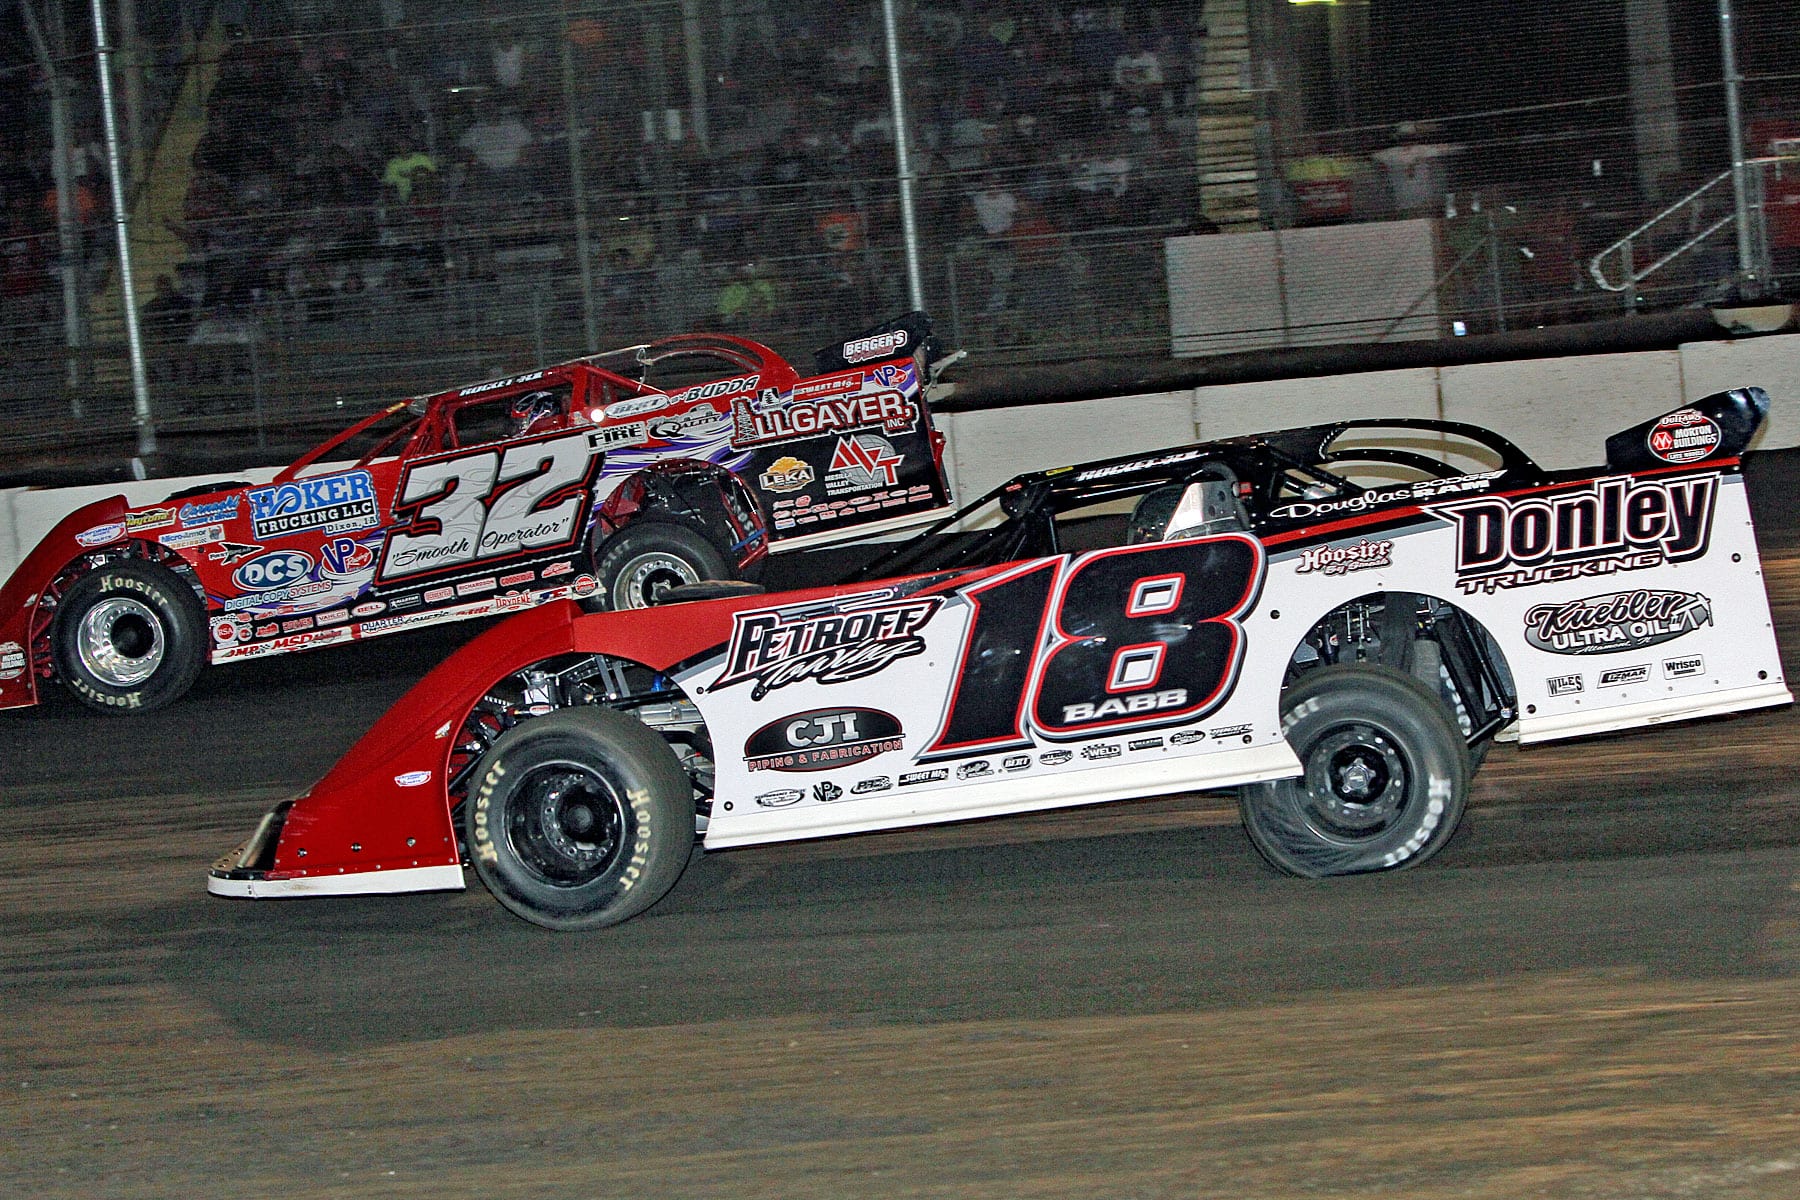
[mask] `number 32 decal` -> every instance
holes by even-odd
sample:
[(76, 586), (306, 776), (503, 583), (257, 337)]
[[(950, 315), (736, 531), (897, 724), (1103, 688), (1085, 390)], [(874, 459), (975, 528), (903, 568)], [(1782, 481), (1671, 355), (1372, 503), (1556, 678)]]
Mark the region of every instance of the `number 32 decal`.
[(920, 759), (957, 757), (1032, 745), (1033, 736), (1061, 740), (1188, 723), (1217, 708), (1228, 695), (1244, 657), (1244, 632), (1239, 621), (1259, 592), (1267, 561), (1259, 544), (1249, 536), (1226, 536), (1104, 550), (1073, 558), (1039, 560), (962, 590), (973, 610), (944, 724)]
[(418, 462), (409, 467), (395, 503), (395, 516), (410, 522), (392, 532), (384, 549), (379, 578), (388, 581), (464, 566), (479, 560), (500, 559), (531, 551), (551, 551), (573, 544), (599, 457), (592, 454), (586, 432), (526, 443), (454, 457)]

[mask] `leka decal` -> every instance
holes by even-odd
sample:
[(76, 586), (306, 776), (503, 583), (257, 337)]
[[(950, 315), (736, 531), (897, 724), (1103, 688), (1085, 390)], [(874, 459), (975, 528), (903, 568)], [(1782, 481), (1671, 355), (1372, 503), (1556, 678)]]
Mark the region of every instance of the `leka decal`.
[(1719, 483), (1717, 474), (1670, 481), (1639, 481), (1621, 477), (1587, 483), (1566, 491), (1539, 496), (1482, 498), (1426, 506), (1432, 515), (1456, 526), (1458, 587), (1466, 594), (1608, 575), (1692, 560), (1706, 555)]
[(890, 602), (880, 595), (736, 614), (724, 672), (711, 685), (714, 691), (746, 681), (754, 681), (750, 699), (760, 700), (771, 691), (808, 678), (822, 684), (842, 683), (878, 673), (897, 660), (924, 652), (926, 642), (918, 635), (944, 602), (937, 596)]
[(1630, 651), (1667, 642), (1713, 622), (1709, 600), (1701, 594), (1675, 591), (1640, 589), (1533, 607), (1525, 612), (1525, 639), (1533, 647), (1556, 654), (1589, 655)]
[(877, 709), (815, 709), (775, 720), (754, 732), (745, 743), (744, 755), (748, 770), (817, 771), (845, 766), (902, 748), (902, 725), (895, 716)]

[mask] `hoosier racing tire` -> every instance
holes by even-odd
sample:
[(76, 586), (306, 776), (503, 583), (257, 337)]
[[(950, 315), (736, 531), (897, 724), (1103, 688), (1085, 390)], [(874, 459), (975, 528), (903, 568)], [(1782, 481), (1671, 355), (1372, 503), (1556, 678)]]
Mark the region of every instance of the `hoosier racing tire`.
[(1319, 668), (1282, 697), (1283, 732), (1305, 770), (1301, 776), (1241, 787), (1240, 807), (1247, 832), (1259, 852), (1279, 871), (1308, 878), (1411, 867), (1428, 859), (1451, 838), (1464, 811), (1471, 773), (1468, 749), (1442, 701), (1414, 677), (1385, 666), (1351, 665)]
[(628, 714), (596, 706), (566, 709), (523, 722), (499, 737), (478, 765), (464, 808), (466, 840), (479, 877), (504, 907), (528, 921), (555, 930), (592, 929), (616, 924), (649, 908), (675, 884), (691, 856), (695, 827), (692, 783), (673, 752), (657, 734)]
[(59, 678), (80, 701), (95, 710), (118, 715), (147, 712), (169, 704), (190, 690), (206, 660), (207, 632), (205, 610), (192, 588), (168, 568), (146, 561), (131, 559), (106, 563), (77, 578), (60, 600), (51, 632), (52, 653)]

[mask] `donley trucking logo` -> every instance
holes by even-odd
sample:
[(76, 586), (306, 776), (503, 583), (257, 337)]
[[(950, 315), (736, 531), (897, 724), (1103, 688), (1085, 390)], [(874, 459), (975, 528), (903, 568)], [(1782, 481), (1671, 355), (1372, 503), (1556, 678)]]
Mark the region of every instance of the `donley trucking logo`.
[(1705, 475), (1669, 481), (1618, 477), (1589, 482), (1569, 490), (1540, 495), (1480, 498), (1425, 506), (1432, 515), (1455, 526), (1458, 586), (1467, 594), (1608, 575), (1697, 559), (1707, 553), (1720, 476)]
[(919, 632), (944, 603), (939, 596), (893, 601), (881, 594), (778, 609), (736, 613), (724, 670), (711, 686), (714, 691), (752, 680), (751, 700), (760, 700), (771, 691), (807, 678), (822, 684), (842, 683), (878, 673), (899, 659), (924, 652), (925, 643)]

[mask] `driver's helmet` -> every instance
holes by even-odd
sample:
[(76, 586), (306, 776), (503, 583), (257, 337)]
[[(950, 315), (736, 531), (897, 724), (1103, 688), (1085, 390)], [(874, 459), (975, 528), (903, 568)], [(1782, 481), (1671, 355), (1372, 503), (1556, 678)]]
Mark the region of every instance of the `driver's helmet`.
[(561, 413), (557, 393), (545, 389), (522, 394), (513, 400), (508, 415), (507, 434), (509, 438), (522, 436), (548, 428)]

